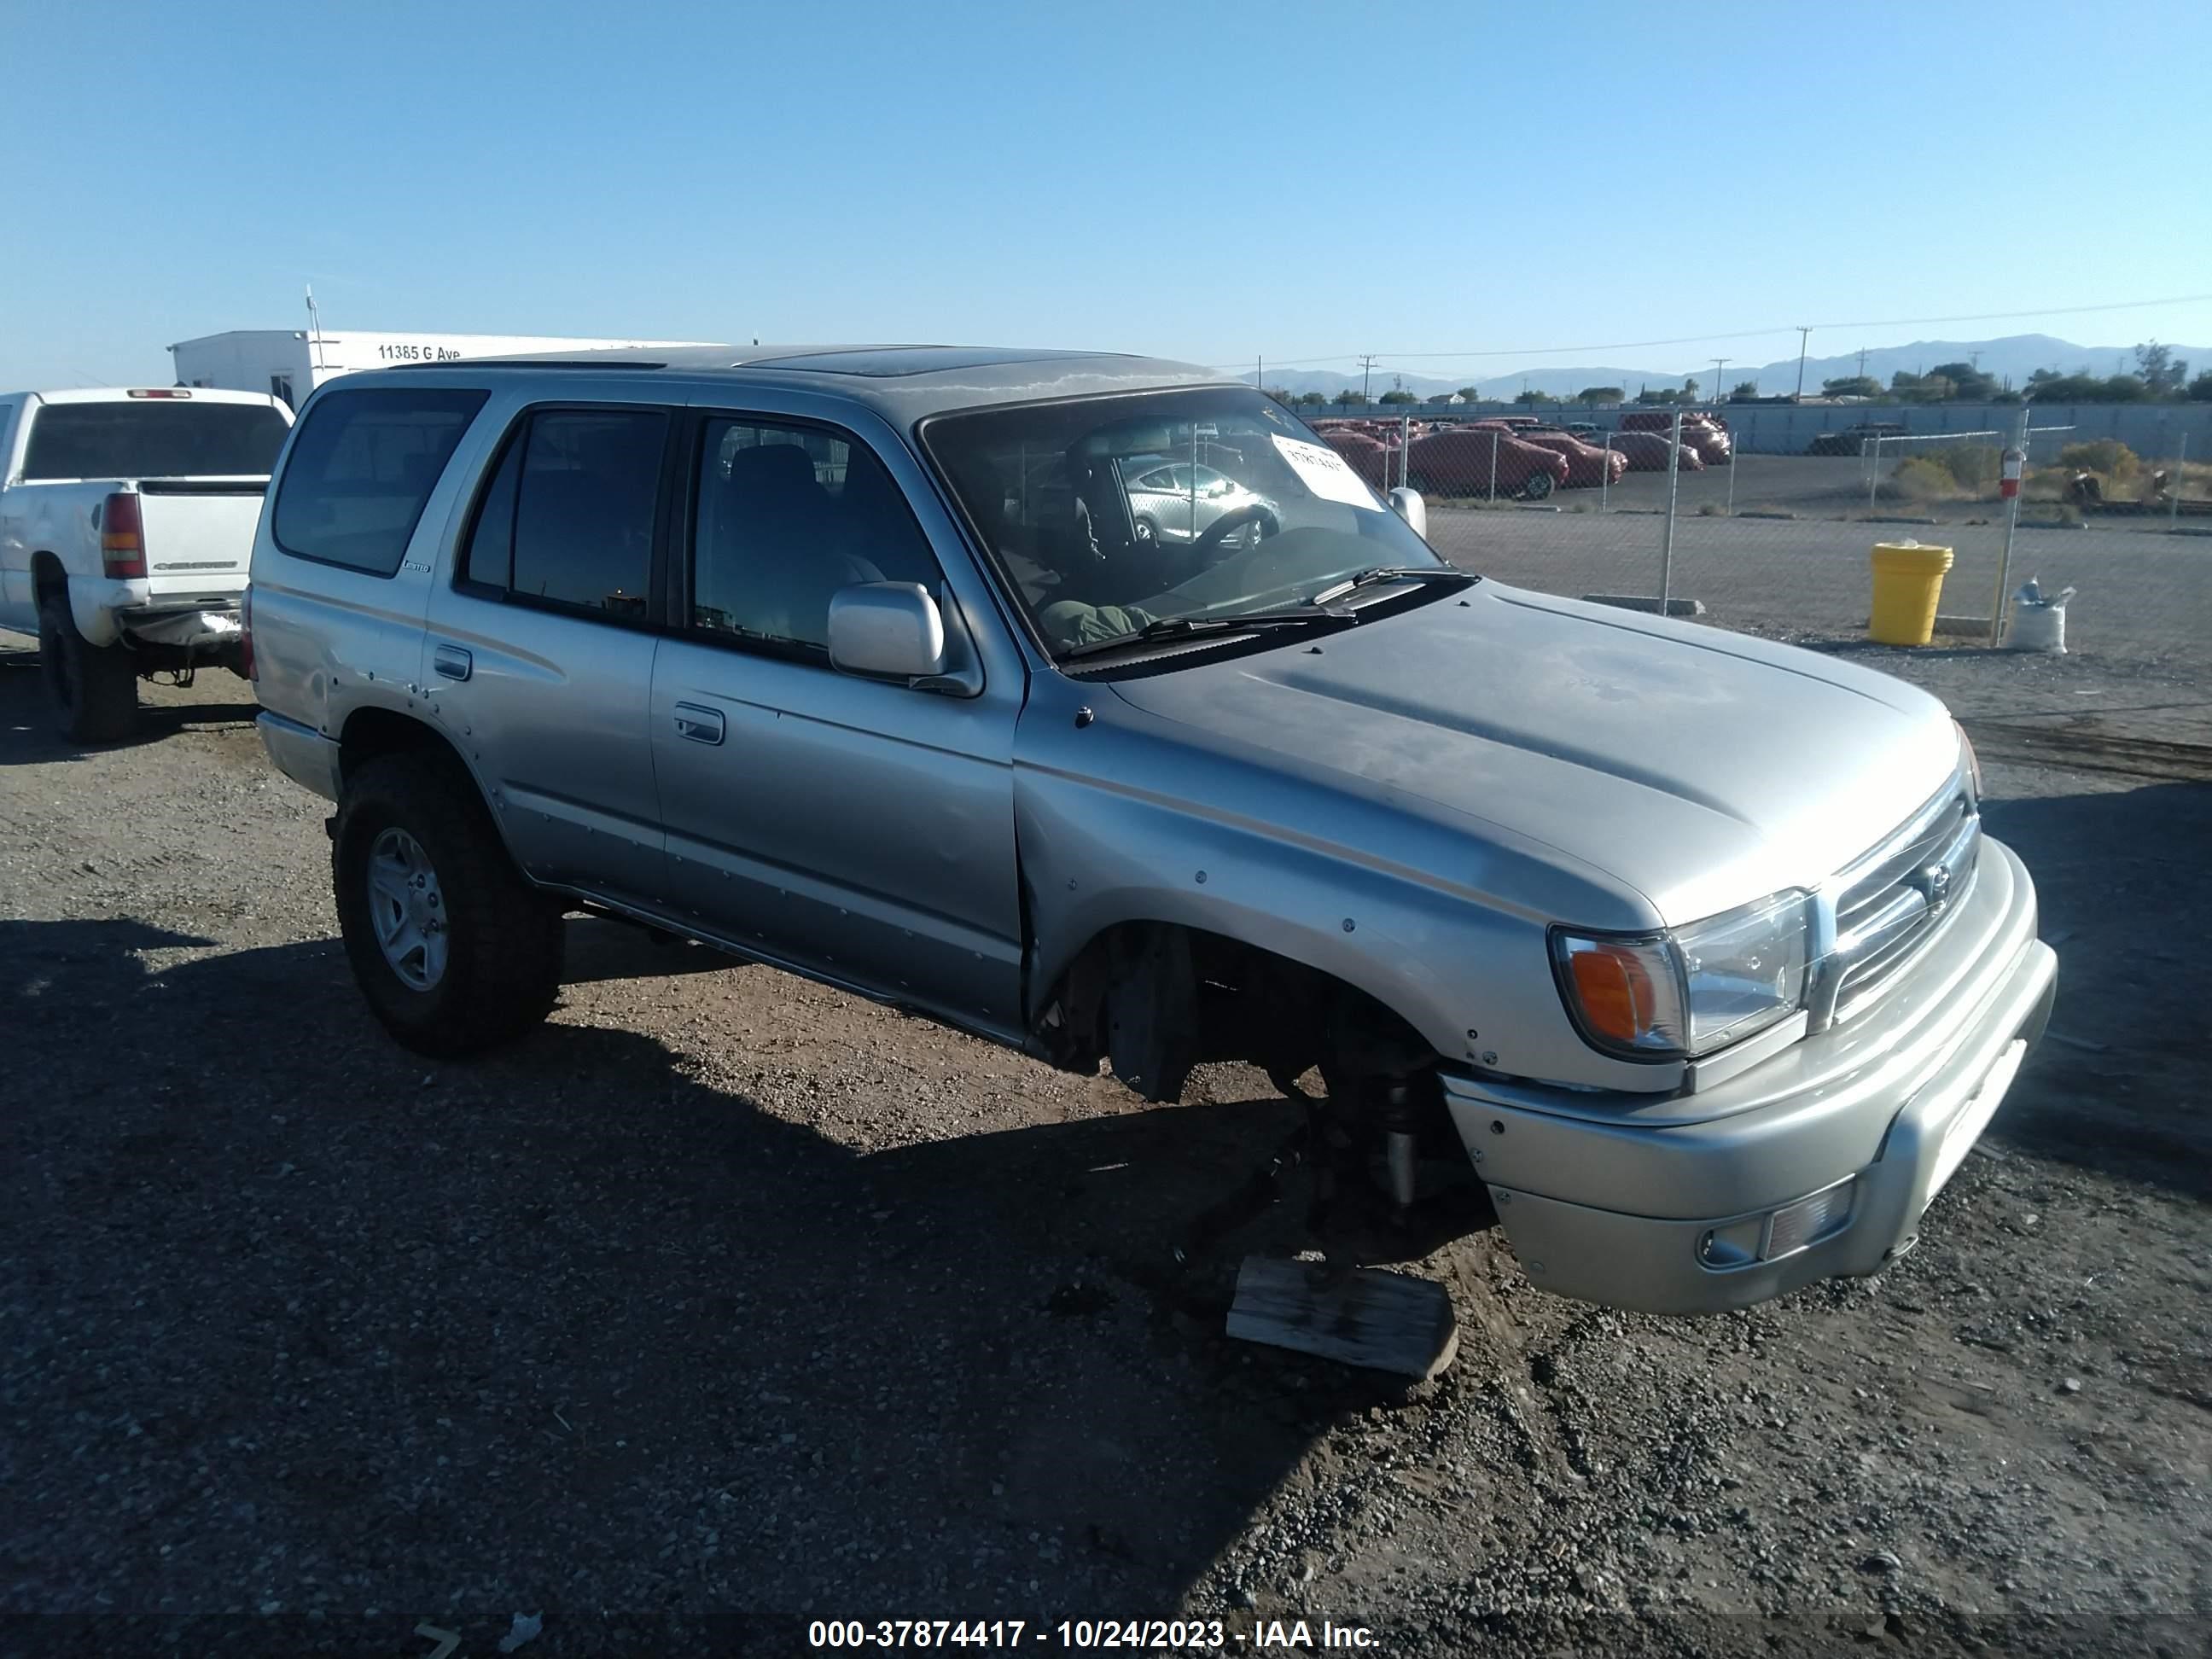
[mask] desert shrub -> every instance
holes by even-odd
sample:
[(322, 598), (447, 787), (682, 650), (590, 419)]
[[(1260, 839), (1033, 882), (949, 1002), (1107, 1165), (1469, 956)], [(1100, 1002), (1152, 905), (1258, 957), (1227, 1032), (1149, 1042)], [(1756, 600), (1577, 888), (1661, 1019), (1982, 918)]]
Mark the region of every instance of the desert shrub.
[(2002, 456), (1998, 449), (1986, 446), (1962, 444), (1932, 449), (1923, 458), (1947, 471), (1961, 488), (1978, 495), (1994, 489), (2000, 477)]
[(1930, 456), (1916, 456), (1899, 463), (1893, 476), (1894, 491), (1909, 501), (1934, 501), (1954, 498), (1960, 492), (1960, 483), (1949, 469)]
[(2058, 463), (2063, 469), (2093, 471), (2108, 481), (2123, 481), (2134, 477), (2141, 470), (2140, 459), (2126, 445), (2115, 440), (2102, 440), (2068, 445), (2059, 452)]

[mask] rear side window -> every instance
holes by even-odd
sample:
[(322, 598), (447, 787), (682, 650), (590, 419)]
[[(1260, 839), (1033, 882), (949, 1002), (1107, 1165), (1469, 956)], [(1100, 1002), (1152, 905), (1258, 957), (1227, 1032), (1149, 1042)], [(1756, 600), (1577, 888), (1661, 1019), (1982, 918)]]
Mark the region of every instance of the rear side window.
[(427, 501), (469, 423), (489, 397), (485, 391), (403, 387), (335, 392), (318, 402), (302, 425), (276, 489), (270, 531), (279, 548), (295, 556), (388, 578), (397, 571)]
[(516, 599), (641, 620), (647, 616), (661, 472), (669, 421), (665, 411), (594, 409), (537, 410), (511, 439), (481, 501), (461, 565), (462, 580), (477, 590), (501, 592)]
[(32, 421), (23, 474), (27, 480), (267, 477), (289, 428), (283, 417), (273, 406), (164, 398), (139, 401), (52, 404), (38, 408)]

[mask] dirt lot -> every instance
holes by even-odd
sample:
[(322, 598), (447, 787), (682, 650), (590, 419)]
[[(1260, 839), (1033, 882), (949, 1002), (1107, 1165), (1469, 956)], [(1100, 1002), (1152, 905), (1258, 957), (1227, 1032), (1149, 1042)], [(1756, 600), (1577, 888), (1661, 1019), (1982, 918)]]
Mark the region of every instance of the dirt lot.
[(1368, 1625), (1381, 1652), (2202, 1651), (2212, 1626), (2212, 1136), (2205, 1053), (2212, 793), (2194, 756), (2212, 712), (2203, 685), (2121, 663), (1936, 655), (1899, 665), (1990, 723), (1990, 822), (2035, 870), (2063, 967), (2055, 1032), (1901, 1265), (1737, 1316), (1692, 1322), (1605, 1314), (1535, 1291), (1477, 1214), (1455, 1211), (1409, 1248), (1356, 1227), (1336, 1241), (1449, 1285), (1464, 1331), (1455, 1369), (1416, 1389), (1226, 1340), (1220, 1318), (1242, 1254), (1298, 1248), (1303, 1206), (1234, 1203), (1294, 1122), (1258, 1077), (1215, 1070), (1170, 1109), (771, 972), (573, 920), (570, 986), (550, 1029), (496, 1059), (434, 1067), (394, 1048), (366, 1016), (334, 941), (321, 806), (267, 770), (235, 681), (161, 692), (144, 742), (81, 755), (47, 737), (29, 653), (0, 653), (0, 1600), (11, 1650), (428, 1652), (422, 1622), (488, 1654), (519, 1612), (544, 1619), (529, 1653), (785, 1651), (804, 1642), (800, 1622), (716, 1623), (719, 1613), (1029, 1620), (1218, 1616), (1237, 1653), (1274, 1618)]

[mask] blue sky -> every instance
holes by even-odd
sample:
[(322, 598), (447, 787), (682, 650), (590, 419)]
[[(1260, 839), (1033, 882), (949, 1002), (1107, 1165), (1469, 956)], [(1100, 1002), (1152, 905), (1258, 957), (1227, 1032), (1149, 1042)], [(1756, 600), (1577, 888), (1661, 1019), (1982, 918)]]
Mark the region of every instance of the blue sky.
[[(781, 340), (881, 338), (1082, 345), (1229, 362), (1344, 367), (1363, 349), (1405, 371), (1449, 375), (1573, 362), (1679, 368), (1722, 353), (1743, 364), (1794, 355), (1794, 325), (2051, 309), (2007, 320), (1816, 332), (1813, 349), (2045, 331), (2081, 342), (2212, 341), (2212, 299), (2086, 316), (2063, 308), (2212, 293), (2212, 222), (2203, 175), (2212, 126), (2212, 5), (2184, 3), (1888, 6), (1414, 3), (1024, 5), (580, 3), (165, 4), (0, 0), (11, 139), (4, 158), (11, 246), (0, 266), (0, 387), (166, 379), (168, 342), (228, 328), (298, 326), (309, 281), (330, 327)], [(1536, 349), (1680, 339), (1680, 345), (1547, 353)]]

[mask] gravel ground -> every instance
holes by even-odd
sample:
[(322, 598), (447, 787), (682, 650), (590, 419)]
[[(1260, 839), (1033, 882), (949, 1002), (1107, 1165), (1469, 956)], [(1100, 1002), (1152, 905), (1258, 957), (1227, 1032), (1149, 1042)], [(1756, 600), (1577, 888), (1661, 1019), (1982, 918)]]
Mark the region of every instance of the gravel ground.
[[(428, 1652), (422, 1623), (489, 1653), (519, 1612), (544, 1620), (529, 1653), (786, 1651), (803, 1626), (717, 1624), (732, 1609), (818, 1619), (1222, 1619), (1231, 1653), (1292, 1618), (1367, 1625), (1389, 1656), (1468, 1651), (2201, 1650), (2212, 1625), (2211, 1147), (2203, 1045), (2212, 787), (2179, 771), (2113, 771), (2022, 738), (1990, 762), (1991, 823), (2029, 860), (2064, 964), (2055, 1032), (1902, 1262), (1876, 1279), (1827, 1284), (1745, 1314), (1693, 1322), (1606, 1314), (1536, 1291), (1472, 1205), (1448, 1200), (1411, 1241), (1348, 1219), (1333, 1245), (1446, 1284), (1463, 1327), (1456, 1365), (1413, 1388), (1224, 1338), (1220, 1318), (1243, 1253), (1300, 1248), (1302, 1205), (1235, 1202), (1295, 1122), (1259, 1077), (1218, 1068), (1166, 1109), (786, 976), (581, 919), (570, 921), (572, 982), (545, 1031), (488, 1060), (435, 1067), (393, 1047), (367, 1017), (334, 939), (322, 805), (266, 768), (236, 681), (157, 691), (143, 742), (82, 755), (47, 737), (29, 652), (0, 651), (0, 1604), (11, 1650)], [(1932, 656), (1899, 664), (1973, 713), (2047, 733), (2085, 702), (2166, 743), (2204, 741), (2204, 689), (2094, 662)]]

